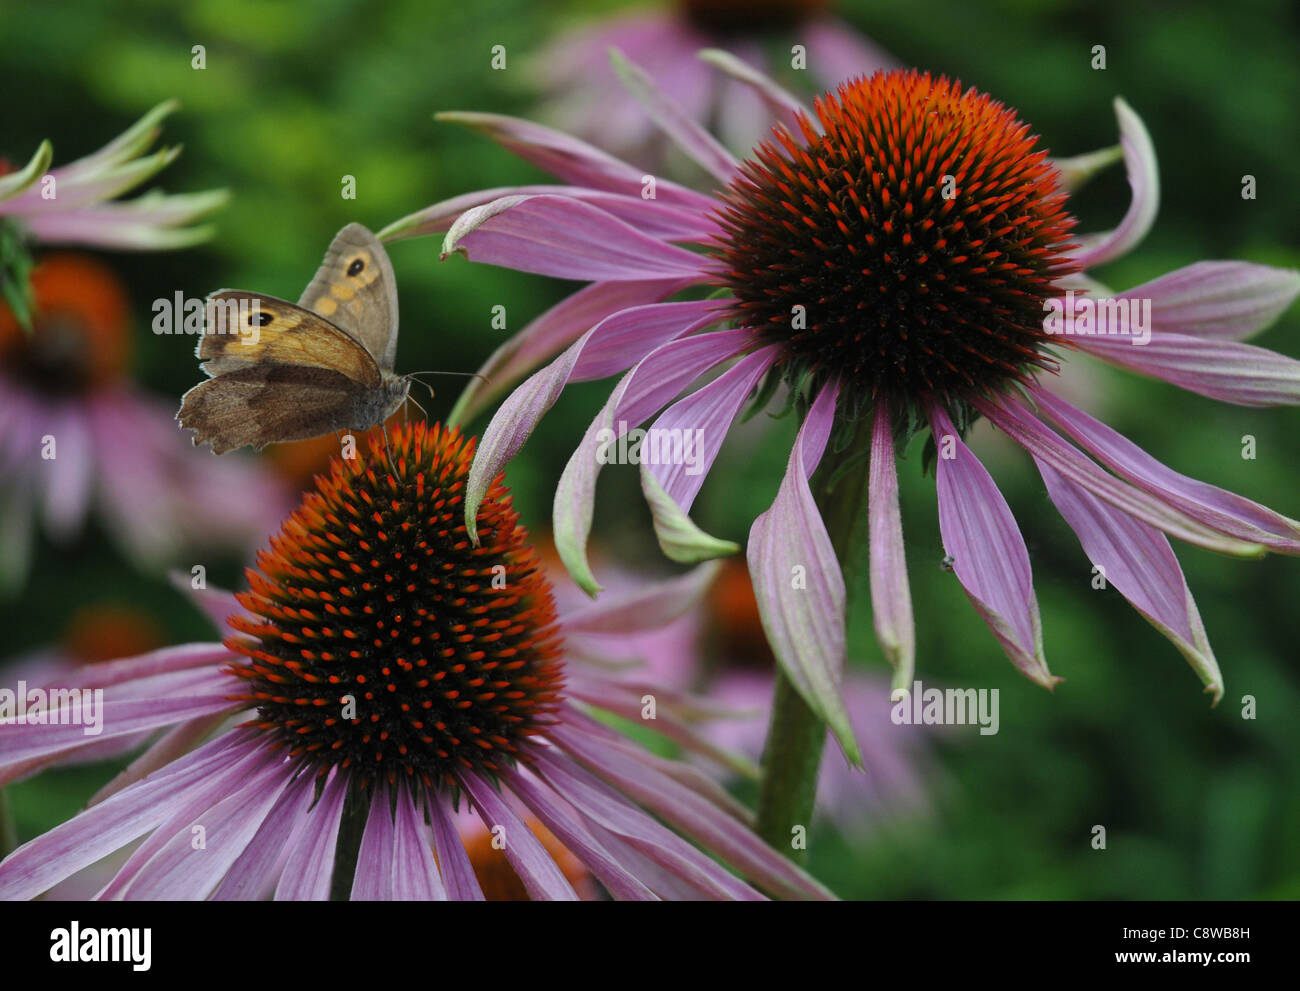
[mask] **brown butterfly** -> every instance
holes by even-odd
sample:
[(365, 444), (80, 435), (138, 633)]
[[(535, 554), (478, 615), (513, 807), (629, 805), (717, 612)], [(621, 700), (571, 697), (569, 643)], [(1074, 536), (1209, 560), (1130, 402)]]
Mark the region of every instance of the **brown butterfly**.
[(194, 445), (208, 443), (217, 455), (245, 445), (259, 449), (271, 443), (301, 440), (340, 430), (364, 430), (384, 422), (406, 402), (410, 380), (393, 374), (398, 328), (398, 307), (394, 275), (388, 257), (375, 235), (355, 222), (343, 228), (333, 239), (322, 265), (296, 305), (261, 293), (224, 289), (207, 296), (204, 332), (195, 350), (209, 379), (185, 392), (177, 418), (183, 428), (194, 431)]

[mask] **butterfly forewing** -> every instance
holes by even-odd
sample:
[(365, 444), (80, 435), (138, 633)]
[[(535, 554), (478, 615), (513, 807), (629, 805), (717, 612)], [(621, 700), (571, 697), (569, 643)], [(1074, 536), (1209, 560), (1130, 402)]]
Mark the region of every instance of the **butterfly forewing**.
[(299, 305), (326, 318), (362, 343), (383, 371), (390, 372), (394, 369), (398, 324), (398, 305), (395, 280), (388, 256), (377, 238), (362, 225), (354, 223), (346, 226), (334, 238), (317, 273), (299, 300)]

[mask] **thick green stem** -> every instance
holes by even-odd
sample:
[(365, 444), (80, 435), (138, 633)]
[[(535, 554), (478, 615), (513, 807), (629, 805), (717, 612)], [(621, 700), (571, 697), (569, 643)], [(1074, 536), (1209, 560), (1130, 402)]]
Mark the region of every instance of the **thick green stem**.
[(363, 791), (356, 783), (350, 784), (344, 802), (340, 827), (336, 843), (330, 894), (330, 901), (346, 901), (350, 899), (362, 839), (374, 790), (373, 786)]
[[(826, 739), (826, 725), (808, 705), (784, 673), (777, 668), (771, 718), (763, 754), (756, 830), (769, 844), (799, 863), (805, 858), (807, 833), (812, 819), (819, 766)], [(866, 550), (866, 491), (869, 467), (870, 422), (860, 422), (851, 442), (837, 457), (828, 453), (813, 480), (813, 491), (844, 574), (848, 593), (853, 594), (859, 558)]]

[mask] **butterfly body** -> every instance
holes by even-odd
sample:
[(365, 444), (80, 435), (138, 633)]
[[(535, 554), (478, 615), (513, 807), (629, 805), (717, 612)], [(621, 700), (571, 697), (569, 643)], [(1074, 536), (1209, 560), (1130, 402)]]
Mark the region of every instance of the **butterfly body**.
[(391, 265), (376, 237), (359, 224), (349, 224), (335, 238), (320, 269), (296, 305), (261, 293), (222, 289), (206, 298), (205, 328), (196, 350), (208, 379), (185, 393), (177, 417), (182, 427), (193, 431), (195, 445), (207, 443), (217, 455), (235, 448), (306, 439), (339, 430), (363, 430), (382, 423), (405, 403), (410, 381), (393, 373), (397, 333), (397, 300)]

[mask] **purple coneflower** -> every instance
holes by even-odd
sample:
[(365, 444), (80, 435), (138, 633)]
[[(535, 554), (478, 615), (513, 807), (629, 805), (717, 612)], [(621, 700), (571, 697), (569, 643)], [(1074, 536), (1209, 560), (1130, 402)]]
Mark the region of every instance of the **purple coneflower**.
[(610, 47), (621, 50), (660, 81), (666, 93), (693, 119), (714, 129), (730, 147), (749, 148), (765, 134), (770, 120), (762, 102), (743, 82), (714, 75), (698, 57), (701, 50), (723, 51), (758, 72), (771, 73), (781, 63), (791, 67), (790, 78), (807, 73), (814, 89), (827, 89), (852, 76), (894, 66), (894, 61), (832, 12), (830, 0), (676, 0), (658, 8), (622, 14), (560, 35), (532, 60), (531, 73), (551, 100), (541, 113), (558, 126), (649, 164), (662, 152), (663, 136), (643, 107), (618, 85), (607, 60)]
[(149, 155), (142, 155), (160, 134), (160, 122), (180, 105), (171, 100), (152, 109), (129, 129), (97, 151), (66, 166), (48, 171), (53, 151), (49, 141), (43, 142), (25, 168), (0, 177), (0, 221), (14, 220), (28, 236), (46, 244), (74, 244), (121, 250), (182, 248), (208, 239), (211, 228), (190, 226), (199, 217), (225, 203), (229, 194), (219, 190), (198, 193), (167, 195), (155, 190), (127, 202), (109, 202), (152, 178), (174, 160), (181, 149), (167, 147)]
[[(0, 865), (0, 898), (29, 898), (135, 840), (143, 838), (100, 897), (320, 899), (335, 893), (358, 899), (475, 899), (483, 896), (452, 816), (457, 804), (472, 806), (496, 839), (530, 897), (573, 899), (574, 888), (517, 809), (525, 808), (617, 898), (757, 898), (759, 892), (659, 821), (667, 822), (773, 895), (820, 898), (828, 893), (749, 831), (744, 813), (715, 783), (691, 767), (653, 756), (581, 709), (565, 683), (564, 635), (611, 622), (636, 629), (627, 602), (616, 613), (557, 616), (550, 588), (500, 477), (492, 482), (475, 512), (480, 544), (470, 543), (463, 520), (464, 486), (475, 447), (455, 430), (417, 423), (370, 437), (367, 452), (346, 462), (338, 458), (260, 557), (228, 623), (236, 632), (220, 644), (189, 644), (86, 669), (76, 680), (78, 690), (105, 688), (102, 739), (147, 731), (168, 731), (83, 813), (18, 849)], [(0, 783), (55, 762), (86, 745), (81, 726), (49, 720), (46, 726), (0, 725)], [(681, 579), (635, 603), (636, 615), (649, 624), (690, 603)], [(627, 689), (585, 676), (584, 704), (621, 706)], [(192, 750), (216, 725), (251, 709), (255, 714)], [(208, 593), (207, 609), (222, 617), (236, 606)], [(660, 704), (657, 725), (670, 729), (673, 715)]]
[(35, 308), (29, 332), (20, 327), (17, 315), (0, 303), (0, 560), (0, 585), (12, 588), (22, 582), (28, 569), (35, 517), (40, 514), (51, 537), (65, 543), (77, 536), (94, 506), (106, 522), (105, 530), (139, 561), (155, 567), (174, 562), (182, 550), (229, 547), (242, 553), (269, 534), (290, 508), (287, 490), (247, 458), (222, 462), (194, 449), (176, 432), (171, 407), (136, 390), (125, 376), (131, 349), (128, 301), (113, 272), (91, 258), (54, 252), (30, 273)]
[[(468, 520), (488, 483), (519, 448), (568, 383), (625, 373), (563, 472), (555, 497), (556, 546), (573, 576), (593, 595), (599, 588), (585, 558), (596, 480), (612, 438), (660, 413), (649, 432), (702, 438), (693, 472), (677, 459), (640, 468), (662, 549), (678, 561), (700, 560), (736, 549), (698, 530), (687, 514), (730, 425), (756, 394), (760, 405), (782, 381), (805, 412), (778, 496), (749, 532), (748, 560), (768, 638), (793, 687), (856, 755), (838, 687), (845, 649), (845, 586), (839, 562), (856, 513), (866, 511), (875, 632), (901, 686), (911, 684), (914, 638), (895, 473), (895, 454), (917, 431), (930, 430), (943, 543), (961, 586), (1019, 671), (1050, 688), (1027, 548), (1007, 503), (962, 436), (983, 415), (1032, 454), (1055, 504), (1107, 579), (1182, 652), (1216, 700), (1223, 693), (1220, 672), (1166, 533), (1210, 550), (1246, 556), (1300, 550), (1300, 524), (1238, 495), (1180, 475), (1045, 386), (1053, 346), (1076, 346), (1105, 360), (1223, 401), (1258, 407), (1300, 400), (1300, 362), (1241, 342), (1287, 307), (1300, 288), (1297, 272), (1238, 262), (1200, 262), (1119, 294), (1115, 302), (1151, 300), (1154, 314), (1146, 346), (1116, 335), (1113, 312), (1099, 307), (1091, 336), (1052, 336), (1043, 315), (1072, 288), (1098, 287), (1081, 273), (1133, 248), (1151, 225), (1159, 198), (1154, 151), (1138, 116), (1120, 100), (1115, 105), (1133, 200), (1117, 229), (1074, 242), (1062, 179), (1075, 183), (1109, 156), (1103, 153), (1055, 166), (1010, 108), (958, 83), (915, 71), (883, 73), (842, 84), (807, 113), (779, 88), (740, 69), (786, 122), (744, 162), (738, 162), (642, 74), (624, 63), (623, 70), (667, 132), (726, 188), (711, 197), (661, 180), (650, 190), (638, 170), (565, 135), (513, 118), (457, 115), (569, 185), (461, 196), (391, 225), (390, 238), (447, 230), (443, 253), (591, 284), (531, 324), (488, 363), (487, 374), (506, 379), (568, 347), (503, 402), (483, 436), (467, 486)], [(709, 298), (662, 301), (687, 286), (713, 291)], [(681, 391), (718, 367), (722, 372), (680, 400)], [(482, 398), (471, 392), (453, 417), (472, 413)], [(808, 481), (831, 448), (815, 494)], [(838, 518), (829, 533), (822, 511)]]

